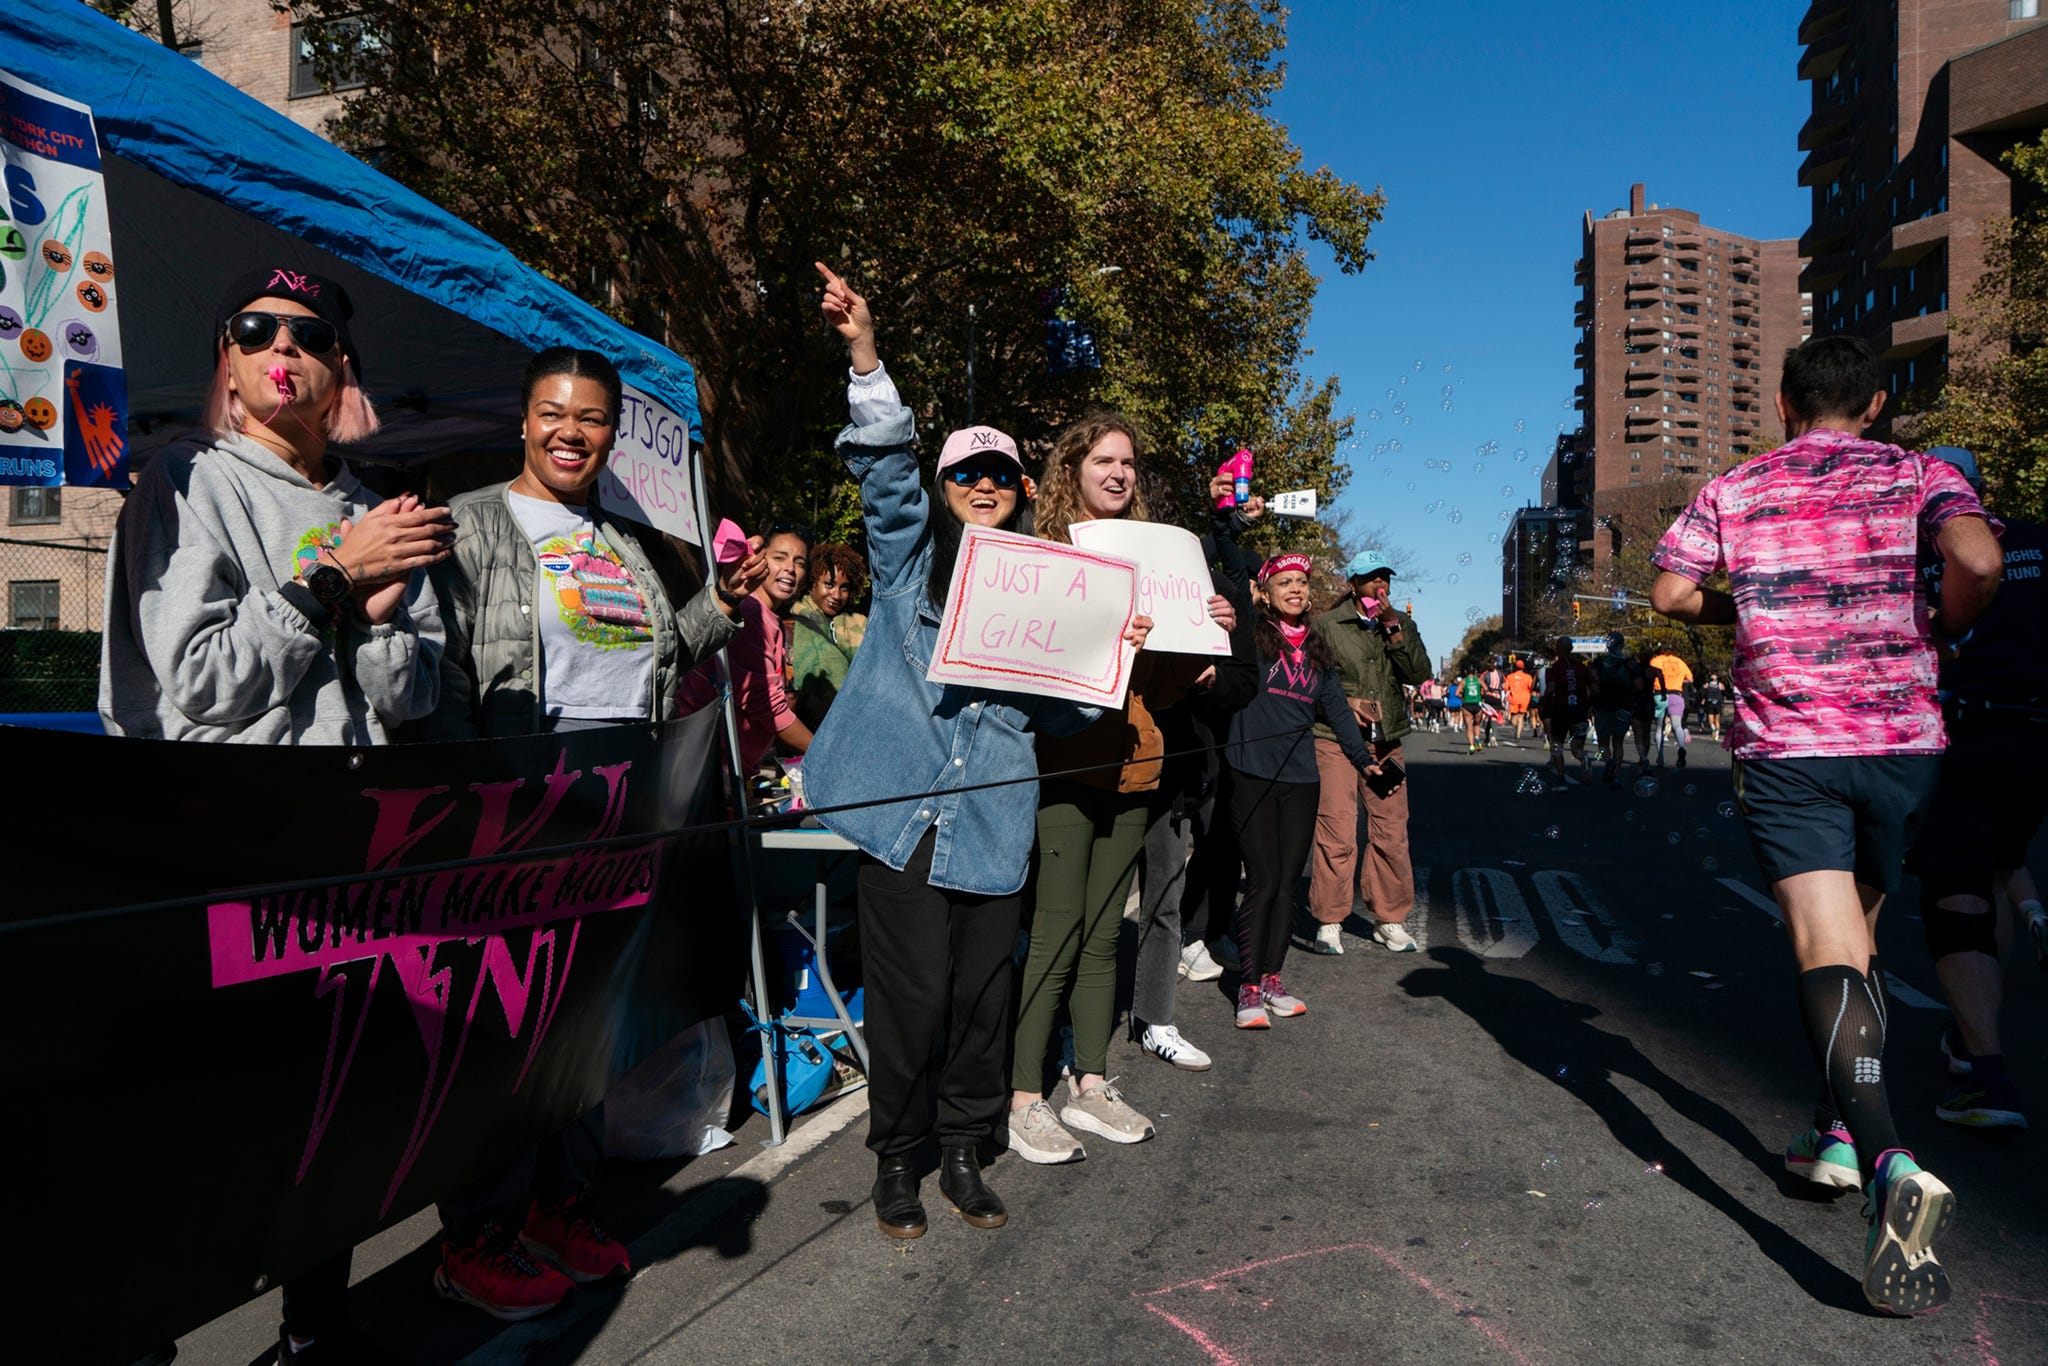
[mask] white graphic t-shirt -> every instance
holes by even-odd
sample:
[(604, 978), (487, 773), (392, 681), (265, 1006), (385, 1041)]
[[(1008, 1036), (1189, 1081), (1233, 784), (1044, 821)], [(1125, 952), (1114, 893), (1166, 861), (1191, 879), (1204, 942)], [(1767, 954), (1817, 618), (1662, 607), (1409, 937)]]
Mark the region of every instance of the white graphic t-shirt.
[(587, 506), (574, 506), (507, 491), (508, 504), (533, 545), (539, 562), (536, 609), (539, 615), (543, 711), (549, 718), (624, 719), (648, 717), (655, 656), (647, 603), (621, 556), (598, 536)]

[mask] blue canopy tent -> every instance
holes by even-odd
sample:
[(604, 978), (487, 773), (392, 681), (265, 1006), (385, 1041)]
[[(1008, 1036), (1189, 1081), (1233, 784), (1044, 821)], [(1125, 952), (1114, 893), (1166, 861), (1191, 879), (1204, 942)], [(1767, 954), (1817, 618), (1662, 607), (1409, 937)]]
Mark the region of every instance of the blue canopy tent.
[(195, 422), (210, 369), (210, 331), (218, 295), (232, 277), (256, 265), (295, 264), (342, 281), (355, 302), (366, 384), (384, 420), (384, 431), (350, 455), (379, 462), (411, 463), (450, 451), (510, 446), (517, 440), (517, 379), (529, 353), (549, 345), (576, 343), (612, 356), (627, 383), (668, 406), (701, 441), (693, 371), (683, 359), (614, 320), (519, 261), (499, 243), (182, 57), (74, 0), (11, 0), (0, 8), (0, 69), (92, 108), (105, 158), (111, 230), (120, 258), (119, 301), (134, 457), (143, 459)]

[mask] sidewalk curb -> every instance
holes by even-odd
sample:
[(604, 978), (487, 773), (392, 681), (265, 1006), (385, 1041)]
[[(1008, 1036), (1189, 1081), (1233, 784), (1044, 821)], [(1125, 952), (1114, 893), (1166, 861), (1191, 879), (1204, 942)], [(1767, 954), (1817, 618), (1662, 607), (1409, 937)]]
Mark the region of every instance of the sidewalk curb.
[[(666, 1259), (642, 1263), (641, 1249), (686, 1247), (696, 1236), (726, 1214), (751, 1187), (767, 1187), (801, 1159), (812, 1154), (869, 1112), (868, 1090), (864, 1088), (789, 1131), (782, 1145), (766, 1148), (709, 1184), (701, 1195), (688, 1201), (629, 1245), (636, 1267), (627, 1288), (656, 1277), (671, 1264)], [(537, 1348), (564, 1335), (564, 1330), (605, 1308), (586, 1297), (580, 1305), (573, 1295), (560, 1311), (509, 1327), (457, 1362), (455, 1366), (509, 1366), (526, 1361)]]

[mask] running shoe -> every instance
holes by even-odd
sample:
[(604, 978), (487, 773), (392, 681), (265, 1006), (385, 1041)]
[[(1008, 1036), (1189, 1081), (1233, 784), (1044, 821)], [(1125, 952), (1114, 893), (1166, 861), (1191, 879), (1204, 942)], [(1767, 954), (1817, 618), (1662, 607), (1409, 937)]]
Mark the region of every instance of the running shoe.
[(1185, 1039), (1175, 1026), (1146, 1025), (1140, 1040), (1143, 1050), (1183, 1070), (1208, 1071), (1213, 1064), (1210, 1056)]
[(1063, 1127), (1046, 1100), (1040, 1099), (1021, 1110), (1013, 1109), (1008, 1118), (1009, 1149), (1026, 1160), (1037, 1164), (1052, 1165), (1084, 1160), (1085, 1151), (1081, 1143)]
[(1076, 1088), (1072, 1079), (1068, 1084), (1069, 1097), (1058, 1116), (1064, 1124), (1120, 1144), (1135, 1144), (1150, 1138), (1156, 1133), (1152, 1122), (1124, 1101), (1113, 1079), (1106, 1079), (1084, 1091)]
[(1304, 1002), (1288, 993), (1277, 974), (1269, 973), (1261, 978), (1259, 989), (1260, 996), (1270, 1014), (1282, 1017), (1295, 1017), (1306, 1013), (1308, 1008)]
[(1857, 1189), (1861, 1183), (1858, 1159), (1851, 1135), (1838, 1125), (1824, 1133), (1811, 1127), (1794, 1137), (1785, 1153), (1785, 1167), (1788, 1172), (1815, 1184), (1837, 1189)]
[(470, 1305), (502, 1321), (522, 1321), (554, 1310), (575, 1287), (567, 1275), (531, 1260), (519, 1238), (494, 1224), (486, 1224), (475, 1239), (460, 1247), (444, 1242), (442, 1262), (433, 1275), (434, 1290), (445, 1299)]
[(1216, 980), (1222, 976), (1224, 968), (1210, 953), (1208, 947), (1199, 938), (1185, 945), (1181, 953), (1178, 972), (1181, 977), (1194, 982), (1202, 982)]
[(1954, 1216), (1955, 1200), (1948, 1186), (1921, 1169), (1908, 1152), (1895, 1148), (1878, 1157), (1875, 1180), (1865, 1189), (1864, 1214), (1872, 1221), (1866, 1243), (1863, 1288), (1867, 1301), (1880, 1312), (1904, 1317), (1932, 1311), (1946, 1303), (1951, 1293), (1949, 1282), (1933, 1251), (1933, 1241), (1944, 1233)]
[(627, 1279), (632, 1275), (629, 1256), (624, 1246), (608, 1235), (591, 1216), (588, 1200), (580, 1195), (561, 1201), (534, 1201), (520, 1239), (527, 1249), (580, 1285)]
[(1939, 1035), (1939, 1047), (1950, 1074), (1956, 1076), (1970, 1076), (1973, 1071), (1971, 1056), (1965, 1049), (1954, 1021), (1950, 1020), (1943, 1025)]
[(1259, 988), (1256, 984), (1244, 984), (1238, 989), (1235, 1019), (1236, 1026), (1241, 1029), (1270, 1029), (1270, 1021)]
[(1675, 767), (1680, 770), (1687, 768), (1687, 748), (1681, 747), (1678, 754)]
[(1345, 952), (1342, 944), (1340, 926), (1336, 924), (1323, 924), (1318, 927), (1311, 947), (1314, 952), (1327, 955), (1341, 955)]
[(1375, 941), (1391, 952), (1397, 953), (1418, 952), (1418, 943), (1400, 922), (1383, 922), (1375, 925), (1372, 936)]
[(2028, 1127), (2017, 1089), (2008, 1082), (2001, 1081), (1983, 1085), (1966, 1085), (1937, 1103), (1935, 1112), (1938, 1118), (1964, 1127), (2026, 1131)]

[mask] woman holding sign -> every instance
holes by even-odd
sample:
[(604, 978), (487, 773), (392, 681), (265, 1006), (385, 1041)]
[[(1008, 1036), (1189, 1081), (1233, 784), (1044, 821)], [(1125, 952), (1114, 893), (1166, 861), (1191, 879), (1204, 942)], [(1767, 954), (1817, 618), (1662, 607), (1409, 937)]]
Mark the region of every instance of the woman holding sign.
[[(1019, 981), (1009, 1129), (1010, 1149), (1034, 1163), (1070, 1162), (1086, 1155), (1068, 1126), (1126, 1145), (1151, 1137), (1155, 1128), (1105, 1079), (1108, 1047), (1114, 1026), (1119, 929), (1145, 836), (1161, 805), (1163, 734), (1154, 712), (1179, 703), (1213, 663), (1212, 657), (1147, 652), (1135, 662), (1125, 704), (1072, 737), (1039, 741), (1040, 768), (1056, 775), (1042, 785), (1037, 816), (1039, 859), (1029, 951)], [(1138, 484), (1139, 430), (1120, 415), (1095, 412), (1069, 427), (1056, 440), (1035, 505), (1035, 533), (1044, 540), (1073, 544), (1069, 527), (1091, 522), (1151, 520)], [(1160, 957), (1169, 995), (1162, 1002), (1149, 993), (1145, 1050), (1191, 1070), (1206, 1070), (1211, 1060), (1182, 1037), (1172, 1021), (1171, 993), (1180, 951), (1177, 919), (1146, 957)], [(1056, 1012), (1064, 1001), (1073, 1026), (1074, 1064), (1066, 1101), (1056, 1116), (1042, 1085)], [(1214, 594), (1192, 604), (1228, 631), (1236, 619), (1226, 599)], [(1197, 564), (1201, 552), (1189, 536)]]
[(1319, 803), (1320, 779), (1312, 728), (1319, 717), (1330, 727), (1343, 753), (1361, 773), (1376, 777), (1380, 771), (1343, 693), (1334, 655), (1325, 641), (1310, 630), (1310, 558), (1300, 553), (1269, 558), (1259, 573), (1264, 592), (1256, 638), (1263, 686), (1247, 707), (1233, 718), (1227, 755), (1232, 770), (1231, 813), (1246, 867), (1247, 887), (1234, 924), (1240, 967), (1236, 1022), (1240, 1029), (1269, 1029), (1271, 1015), (1296, 1016), (1306, 1012), (1306, 1004), (1286, 991), (1280, 976), (1289, 941), (1294, 905), (1293, 889), (1309, 854)]
[[(979, 1153), (1002, 1112), (1011, 966), (1038, 805), (1033, 733), (1071, 733), (1097, 719), (1099, 709), (1070, 701), (929, 680), (964, 527), (1010, 528), (1021, 512), (1023, 473), (1012, 438), (990, 427), (969, 427), (946, 438), (933, 487), (924, 486), (913, 450), (914, 422), (880, 363), (867, 302), (822, 264), (824, 317), (849, 344), (851, 424), (838, 435), (838, 451), (861, 486), (873, 594), (866, 641), (807, 755), (807, 796), (822, 812), (824, 824), (862, 849), (857, 891), (867, 991), (866, 1035), (871, 1057), (869, 1146), (879, 1161), (873, 1196), (878, 1226), (891, 1237), (918, 1238), (927, 1228), (916, 1163), (918, 1149), (935, 1134), (941, 1147), (940, 1190), (970, 1225), (989, 1229), (1006, 1223), (1005, 1205), (981, 1180)], [(1141, 646), (1150, 622), (1139, 616), (1125, 638)]]

